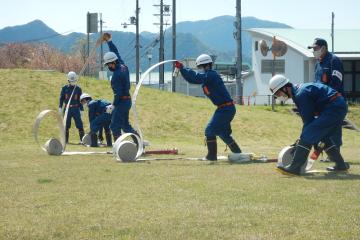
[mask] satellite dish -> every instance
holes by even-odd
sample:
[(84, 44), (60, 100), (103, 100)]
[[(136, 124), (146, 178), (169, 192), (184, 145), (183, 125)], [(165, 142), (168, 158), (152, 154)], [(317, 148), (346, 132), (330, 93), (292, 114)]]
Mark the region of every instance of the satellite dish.
[(260, 42), (259, 42), (261, 54), (265, 57), (266, 57), (269, 50), (269, 47), (268, 47), (266, 42), (264, 40), (260, 40)]
[(280, 57), (286, 54), (287, 50), (287, 45), (282, 41), (278, 40), (274, 38), (273, 41), (273, 43), (271, 49), (273, 55), (277, 57)]

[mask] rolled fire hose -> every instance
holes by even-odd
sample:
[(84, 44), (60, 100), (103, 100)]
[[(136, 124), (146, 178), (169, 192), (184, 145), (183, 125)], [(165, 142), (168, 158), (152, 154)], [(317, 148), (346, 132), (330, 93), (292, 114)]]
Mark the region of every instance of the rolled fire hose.
[[(277, 166), (285, 167), (286, 166), (290, 164), (291, 164), (292, 161), (294, 156), (295, 150), (295, 146), (285, 146), (280, 152), (278, 156), (278, 161)], [(306, 169), (307, 165), (307, 161), (301, 168), (301, 172), (304, 173), (309, 169)]]
[[(65, 150), (65, 129), (63, 123), (62, 117), (59, 115), (57, 111), (51, 110), (43, 110), (37, 117), (34, 124), (33, 130), (33, 134), (36, 142), (38, 143), (42, 150), (46, 151), (48, 154), (53, 155), (61, 155)], [(40, 144), (38, 137), (38, 132), (41, 122), (48, 114), (55, 116), (58, 124), (59, 130), (59, 137), (60, 141), (57, 139), (52, 138), (48, 140), (44, 146)]]
[[(117, 139), (113, 145), (113, 154), (117, 161), (129, 162), (133, 162), (137, 160), (137, 158), (141, 156), (143, 152), (143, 144), (141, 140), (140, 141), (140, 137), (135, 134), (131, 133), (127, 133), (122, 135)], [(134, 137), (137, 139), (138, 145), (137, 147), (135, 143), (124, 139), (130, 138), (128, 137)]]
[[(65, 151), (65, 132), (63, 123), (62, 118), (57, 112), (58, 111), (50, 110), (43, 110), (37, 117), (34, 124), (33, 129), (33, 133), (35, 140), (39, 145), (42, 150), (46, 152), (50, 155), (57, 155), (55, 156), (64, 155), (85, 155), (106, 154), (113, 154), (110, 152), (88, 152), (90, 151), (82, 152), (73, 151), (69, 152)], [(58, 127), (59, 127), (59, 140), (56, 138), (51, 138), (43, 145), (39, 142), (38, 133), (41, 122), (47, 115), (52, 115), (56, 117)]]

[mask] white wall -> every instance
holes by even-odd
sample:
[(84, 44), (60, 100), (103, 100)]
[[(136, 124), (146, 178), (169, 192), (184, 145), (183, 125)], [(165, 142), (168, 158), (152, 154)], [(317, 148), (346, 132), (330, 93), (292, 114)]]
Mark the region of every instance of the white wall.
[[(274, 59), (270, 51), (265, 58), (261, 53), (260, 48), (255, 52), (255, 41), (265, 40), (268, 46), (271, 46), (272, 42), (272, 37), (261, 35), (263, 34), (252, 33), (252, 60), (253, 74), (248, 77), (244, 80), (244, 96), (253, 96), (255, 91), (258, 95), (255, 103), (260, 105), (268, 103), (268, 98), (263, 95), (269, 95), (271, 94), (268, 88), (268, 82), (272, 76), (272, 73), (261, 74), (261, 61), (265, 59), (270, 60)], [(287, 52), (284, 56), (275, 58), (279, 60), (284, 58), (285, 62), (285, 71), (284, 75), (289, 78), (292, 83), (303, 83), (305, 79), (309, 79), (311, 82), (314, 78), (314, 61), (310, 59), (294, 49), (288, 46)], [(304, 62), (306, 60), (308, 65), (305, 69), (308, 69), (308, 73), (304, 73)], [(305, 74), (309, 75), (305, 77)]]

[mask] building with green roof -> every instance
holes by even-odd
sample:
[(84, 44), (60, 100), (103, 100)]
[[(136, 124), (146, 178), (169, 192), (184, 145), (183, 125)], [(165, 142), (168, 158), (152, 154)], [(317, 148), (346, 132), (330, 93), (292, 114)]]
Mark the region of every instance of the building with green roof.
[[(250, 74), (244, 78), (244, 92), (242, 96), (256, 98), (256, 104), (266, 104), (270, 102), (269, 99), (270, 92), (268, 88), (268, 82), (273, 73), (279, 74), (283, 74), (289, 78), (292, 82), (297, 83), (312, 82), (314, 79), (314, 68), (316, 61), (311, 50), (307, 49), (307, 46), (311, 45), (316, 37), (320, 37), (326, 40), (328, 43), (329, 52), (333, 49), (335, 54), (342, 60), (344, 67), (344, 84), (345, 96), (348, 100), (360, 102), (360, 29), (343, 29), (335, 30), (334, 35), (334, 42), (332, 42), (331, 34), (331, 30), (321, 29), (299, 29), (269, 28), (255, 28), (246, 30), (252, 35), (252, 68), (253, 74)], [(262, 40), (271, 48), (272, 42), (274, 37), (278, 40), (282, 41), (286, 44), (287, 48), (285, 55), (274, 58), (270, 50), (265, 57), (261, 52), (261, 48), (260, 44)]]

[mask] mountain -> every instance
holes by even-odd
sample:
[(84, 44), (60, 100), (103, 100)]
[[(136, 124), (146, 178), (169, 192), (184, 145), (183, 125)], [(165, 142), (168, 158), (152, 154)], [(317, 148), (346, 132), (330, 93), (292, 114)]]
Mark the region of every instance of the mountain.
[[(217, 51), (226, 52), (233, 56), (235, 55), (236, 44), (233, 36), (234, 28), (235, 16), (220, 16), (209, 20), (193, 21), (192, 23), (191, 21), (181, 22), (177, 24), (176, 29), (178, 33), (190, 33), (192, 34), (205, 44), (209, 46), (213, 49)], [(242, 26), (243, 30), (251, 28), (292, 28), (286, 24), (275, 22), (258, 19), (254, 17), (242, 17)], [(251, 37), (249, 33), (245, 31), (242, 31), (242, 50), (244, 57), (249, 59), (251, 55)]]
[(45, 37), (54, 37), (59, 35), (57, 32), (47, 26), (46, 24), (39, 20), (35, 20), (26, 24), (17, 26), (10, 27), (6, 27), (0, 30), (0, 42), (4, 43), (9, 42), (25, 42), (31, 39), (32, 40), (40, 40), (44, 38)]
[[(235, 41), (233, 37), (235, 16), (221, 16), (208, 20), (204, 20), (191, 22), (189, 21), (177, 23), (177, 58), (181, 59), (190, 57), (194, 58), (200, 54), (205, 52), (211, 54), (217, 55), (217, 59), (221, 61), (232, 61), (235, 55)], [(29, 43), (44, 42), (66, 53), (70, 53), (79, 40), (86, 39), (86, 34), (80, 33), (73, 33), (66, 35), (62, 35), (58, 33), (39, 20), (36, 20), (24, 25), (9, 27), (0, 30), (0, 46), (5, 43), (14, 42), (22, 42)], [(124, 60), (128, 64), (131, 71), (134, 71), (135, 65), (135, 34), (131, 32), (112, 31), (113, 39), (119, 48), (120, 53)], [(141, 61), (141, 69), (147, 69), (149, 62), (147, 57), (148, 53), (152, 54), (153, 63), (158, 58), (159, 52), (159, 45), (156, 41), (158, 34), (144, 31), (140, 35), (140, 44), (142, 47), (140, 51)], [(244, 17), (242, 20), (243, 29), (254, 28), (292, 28), (285, 24), (262, 20), (252, 17)], [(251, 36), (245, 31), (242, 32), (243, 54), (244, 61), (251, 62)], [(165, 59), (172, 59), (172, 43), (171, 28), (166, 30), (164, 42), (165, 46)], [(89, 39), (94, 43), (99, 35), (97, 34), (92, 34)], [(104, 45), (104, 52), (108, 48)]]
[[(74, 50), (74, 46), (81, 40), (86, 41), (86, 34), (80, 33), (73, 33), (66, 35), (62, 35), (58, 33), (50, 28), (40, 20), (36, 20), (27, 24), (18, 26), (4, 28), (0, 30), (0, 45), (11, 42), (30, 43), (44, 42), (56, 48), (65, 53), (70, 53)], [(227, 60), (231, 59), (231, 56), (209, 48), (190, 33), (179, 33), (177, 36), (177, 53), (180, 59), (188, 57), (195, 57), (203, 52), (213, 52)], [(129, 66), (130, 71), (135, 71), (135, 34), (131, 32), (109, 31), (112, 34), (114, 43), (118, 46), (120, 54), (124, 60)], [(147, 32), (142, 32), (140, 36), (140, 45), (143, 47), (140, 49), (141, 63), (141, 69), (147, 69), (149, 62), (147, 55), (150, 53), (152, 54), (153, 64), (157, 58), (158, 60), (159, 52), (159, 44), (154, 41), (158, 38), (158, 34)], [(166, 32), (164, 41), (165, 47), (165, 59), (172, 59), (172, 40), (171, 32)], [(99, 36), (99, 34), (90, 34), (90, 40), (93, 44)], [(108, 50), (106, 44), (104, 44), (104, 53)], [(170, 69), (171, 65), (167, 65), (166, 68)]]

